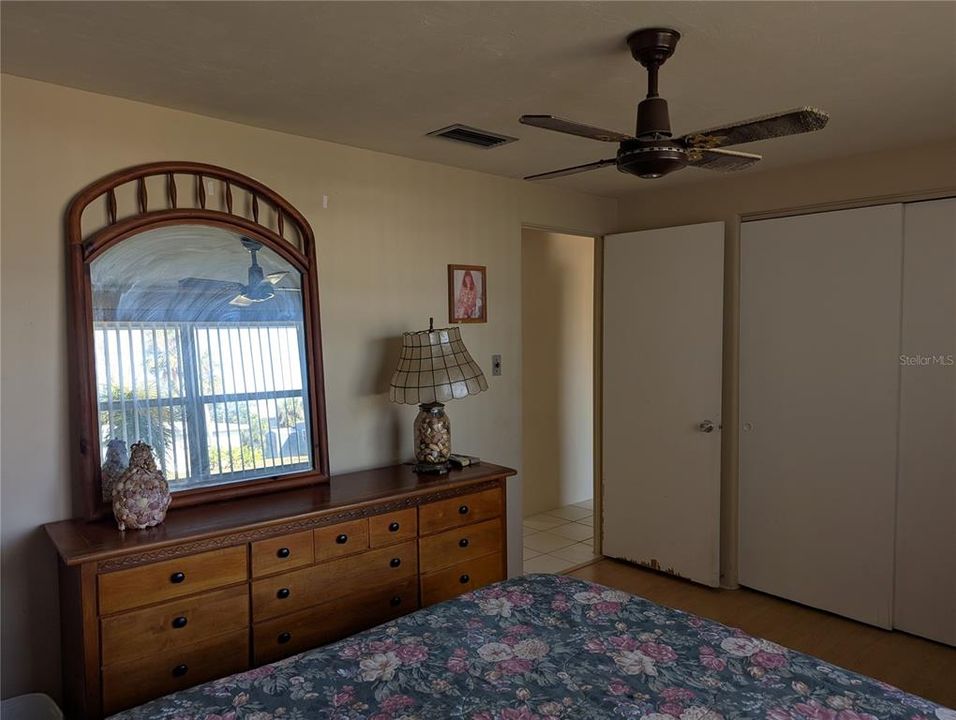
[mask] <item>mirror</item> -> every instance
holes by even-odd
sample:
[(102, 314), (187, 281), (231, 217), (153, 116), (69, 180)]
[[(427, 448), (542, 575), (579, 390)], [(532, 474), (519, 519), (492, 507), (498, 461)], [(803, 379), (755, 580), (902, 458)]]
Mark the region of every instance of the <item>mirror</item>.
[(295, 267), (254, 237), (218, 227), (191, 224), (159, 227), (138, 233), (110, 247), (90, 263), (97, 412), (102, 463), (110, 440), (147, 441), (174, 492), (305, 471), (313, 469), (305, 349), (302, 275)]
[(93, 521), (112, 512), (103, 487), (104, 462), (111, 477), (123, 463), (120, 443), (148, 442), (171, 487), (172, 509), (329, 482), (329, 464), (314, 235), (306, 218), (278, 193), (255, 179), (224, 167), (188, 161), (161, 161), (118, 170), (86, 186), (71, 200), (66, 212), (66, 238), (70, 267), (71, 448), (75, 478), (86, 517)]

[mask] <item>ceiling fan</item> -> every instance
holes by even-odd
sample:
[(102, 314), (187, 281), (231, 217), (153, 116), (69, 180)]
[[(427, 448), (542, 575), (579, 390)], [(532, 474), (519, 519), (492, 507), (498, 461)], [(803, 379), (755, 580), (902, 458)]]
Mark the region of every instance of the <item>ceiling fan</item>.
[(218, 291), (226, 290), (238, 292), (230, 301), (229, 304), (240, 307), (245, 307), (274, 298), (277, 290), (299, 291), (297, 288), (278, 288), (274, 287), (289, 273), (284, 271), (266, 274), (258, 263), (257, 254), (262, 247), (262, 242), (244, 236), (240, 238), (242, 245), (251, 253), (251, 264), (248, 270), (248, 278), (246, 283), (233, 282), (213, 279), (191, 277), (180, 280), (180, 287), (205, 288)]
[(720, 171), (735, 171), (750, 167), (761, 159), (761, 155), (721, 149), (722, 147), (819, 130), (827, 124), (829, 114), (814, 108), (806, 107), (694, 132), (672, 139), (667, 101), (658, 95), (658, 69), (674, 53), (680, 35), (676, 30), (665, 28), (645, 28), (634, 32), (627, 37), (627, 43), (634, 58), (646, 68), (648, 75), (648, 96), (638, 104), (636, 134), (632, 136), (563, 119), (550, 115), (522, 115), (519, 120), (523, 124), (601, 141), (620, 143), (615, 157), (553, 171), (526, 176), (526, 180), (554, 178), (588, 171), (616, 164), (619, 171), (645, 178), (658, 178), (688, 166)]

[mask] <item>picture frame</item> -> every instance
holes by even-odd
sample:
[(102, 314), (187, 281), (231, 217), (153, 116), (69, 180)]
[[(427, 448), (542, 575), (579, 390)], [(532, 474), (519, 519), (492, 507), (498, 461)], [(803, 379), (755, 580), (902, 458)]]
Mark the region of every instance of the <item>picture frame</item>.
[(453, 324), (464, 323), (487, 323), (487, 266), (453, 264), (448, 264), (448, 287), (449, 323)]

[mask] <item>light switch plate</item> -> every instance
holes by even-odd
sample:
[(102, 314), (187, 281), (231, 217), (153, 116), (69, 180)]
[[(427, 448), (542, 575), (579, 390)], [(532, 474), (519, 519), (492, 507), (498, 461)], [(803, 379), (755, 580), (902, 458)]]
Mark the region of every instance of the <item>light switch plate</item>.
[(502, 373), (502, 363), (500, 354), (494, 354), (492, 357), (492, 376), (500, 376)]

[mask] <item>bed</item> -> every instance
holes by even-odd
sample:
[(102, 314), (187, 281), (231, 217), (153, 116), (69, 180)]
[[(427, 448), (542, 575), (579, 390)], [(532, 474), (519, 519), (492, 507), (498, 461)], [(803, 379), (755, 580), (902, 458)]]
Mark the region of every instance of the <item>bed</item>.
[(609, 718), (648, 720), (735, 720), (741, 718), (775, 720), (956, 720), (956, 712), (895, 688), (731, 628), (616, 590), (564, 576), (531, 575), (494, 584), (329, 645), (268, 665), (179, 692), (113, 716), (121, 720), (171, 719), (236, 720), (396, 720), (462, 718), (466, 720), (587, 720)]

